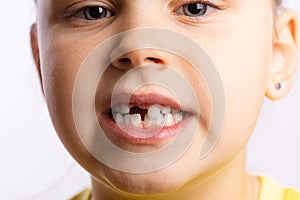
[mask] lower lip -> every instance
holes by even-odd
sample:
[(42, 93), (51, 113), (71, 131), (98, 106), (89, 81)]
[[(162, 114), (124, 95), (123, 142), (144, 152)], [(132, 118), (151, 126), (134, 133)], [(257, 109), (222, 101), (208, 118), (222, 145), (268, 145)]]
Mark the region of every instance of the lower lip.
[[(104, 113), (102, 113), (99, 118), (99, 121), (101, 125), (106, 130), (108, 130), (108, 133), (104, 133), (110, 135), (114, 138), (121, 139), (121, 140), (131, 144), (149, 144), (162, 142), (166, 140), (169, 140), (175, 137), (180, 131), (182, 129), (188, 125), (188, 119), (192, 116), (189, 114), (185, 114), (182, 121), (171, 126), (158, 127), (146, 128), (143, 129), (138, 127), (128, 126), (120, 126), (116, 124), (108, 114)], [(140, 136), (138, 135), (133, 136), (125, 132), (130, 132), (141, 133)]]

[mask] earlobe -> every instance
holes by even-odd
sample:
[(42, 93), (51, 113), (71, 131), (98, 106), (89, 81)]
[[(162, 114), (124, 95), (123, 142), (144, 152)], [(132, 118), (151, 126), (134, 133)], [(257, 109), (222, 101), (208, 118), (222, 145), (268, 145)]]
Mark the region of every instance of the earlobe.
[(39, 49), (38, 45), (37, 32), (37, 26), (36, 24), (32, 24), (30, 34), (31, 47), (32, 53), (35, 63), (37, 71), (39, 76), (41, 88), (43, 93), (44, 93), (43, 89), (42, 78), (40, 62)]
[(298, 32), (298, 23), (296, 14), (290, 10), (284, 10), (278, 17), (277, 15), (275, 26), (276, 28), (273, 45), (273, 63), (270, 71), (267, 88), (266, 95), (269, 99), (273, 100), (277, 100), (282, 98), (289, 92), (292, 87), (297, 67), (297, 60), (299, 47)]

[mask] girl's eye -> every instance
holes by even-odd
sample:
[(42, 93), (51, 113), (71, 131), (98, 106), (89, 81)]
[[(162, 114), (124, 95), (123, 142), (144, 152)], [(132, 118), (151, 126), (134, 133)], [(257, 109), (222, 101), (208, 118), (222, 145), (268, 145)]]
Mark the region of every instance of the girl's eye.
[(180, 15), (185, 15), (191, 17), (197, 17), (202, 16), (206, 14), (208, 10), (208, 6), (206, 4), (200, 3), (190, 3), (182, 6), (175, 12), (175, 14)]
[(82, 19), (91, 20), (99, 20), (101, 19), (110, 17), (114, 15), (115, 14), (111, 11), (103, 7), (99, 6), (93, 6), (91, 7), (87, 7), (78, 12), (74, 14), (74, 16)]

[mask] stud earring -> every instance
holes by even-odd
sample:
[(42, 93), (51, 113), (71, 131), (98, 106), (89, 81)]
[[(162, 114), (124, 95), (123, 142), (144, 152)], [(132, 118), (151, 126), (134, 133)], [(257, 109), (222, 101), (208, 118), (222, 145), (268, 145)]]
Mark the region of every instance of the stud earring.
[(277, 90), (280, 90), (282, 88), (282, 84), (281, 83), (277, 83), (275, 86)]

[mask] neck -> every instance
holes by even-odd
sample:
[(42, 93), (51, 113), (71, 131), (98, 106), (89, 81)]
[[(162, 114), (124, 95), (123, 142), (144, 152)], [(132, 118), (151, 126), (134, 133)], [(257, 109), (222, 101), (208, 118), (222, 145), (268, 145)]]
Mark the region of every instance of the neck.
[(174, 192), (166, 195), (152, 196), (144, 196), (130, 194), (121, 192), (98, 181), (92, 178), (92, 200), (108, 200), (112, 199), (133, 200), (153, 200), (151, 199), (160, 200), (174, 200), (178, 199), (201, 200), (218, 200), (222, 199), (241, 200), (256, 200), (259, 192), (259, 182), (257, 178), (245, 172), (245, 154), (246, 150), (244, 148), (233, 160), (224, 167), (217, 172), (212, 176), (203, 180), (200, 176), (196, 178)]

